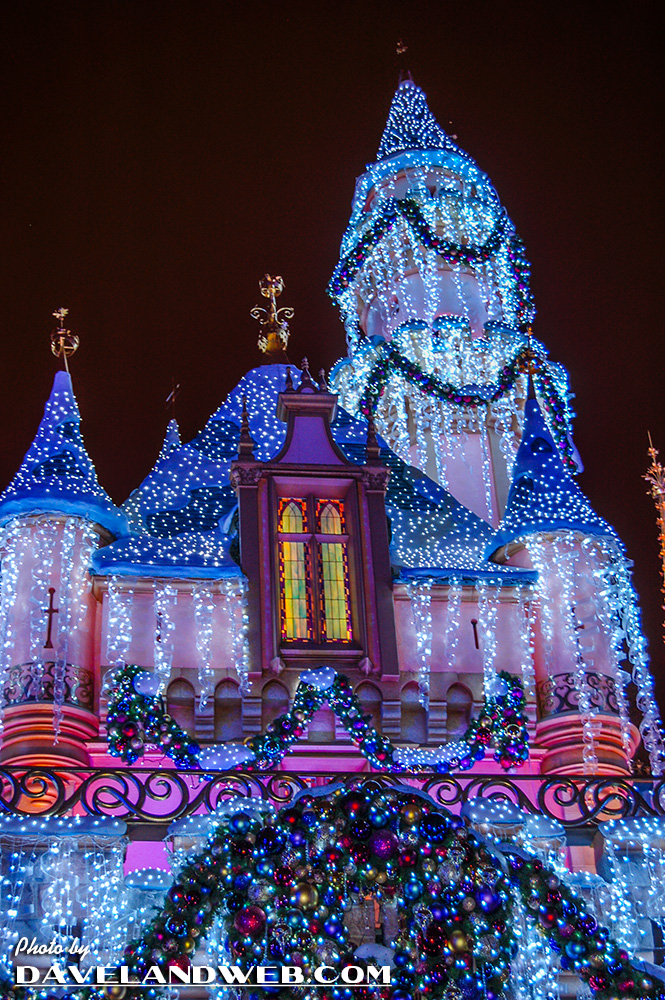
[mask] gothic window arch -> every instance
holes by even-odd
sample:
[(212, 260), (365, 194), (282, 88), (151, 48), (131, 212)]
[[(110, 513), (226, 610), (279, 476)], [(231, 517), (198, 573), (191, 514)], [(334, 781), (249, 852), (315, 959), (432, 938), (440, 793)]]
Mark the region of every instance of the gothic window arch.
[(263, 732), (265, 732), (270, 723), (280, 715), (288, 712), (290, 705), (289, 695), (287, 690), (279, 681), (270, 681), (263, 687), (261, 698), (261, 727)]
[(401, 736), (402, 740), (419, 744), (427, 743), (428, 734), (427, 713), (420, 701), (420, 696), (418, 684), (414, 682), (409, 682), (402, 688), (400, 701), (401, 713)]
[(346, 644), (353, 642), (352, 614), (349, 573), (347, 513), (344, 500), (308, 496), (281, 498), (278, 503), (278, 538), (280, 635), (283, 643)]
[(193, 685), (182, 677), (172, 681), (168, 686), (166, 699), (168, 712), (175, 719), (179, 726), (187, 732), (193, 735), (195, 728), (195, 695)]
[(470, 724), (473, 699), (471, 692), (465, 685), (457, 682), (449, 687), (446, 697), (447, 705), (447, 732), (451, 735), (460, 735), (464, 733)]
[(362, 706), (363, 713), (371, 717), (371, 724), (380, 734), (382, 726), (382, 696), (380, 691), (372, 684), (368, 682), (363, 682), (357, 688), (355, 692)]
[(243, 732), (242, 721), (242, 700), (238, 686), (234, 681), (227, 679), (222, 681), (216, 686), (214, 696), (214, 738), (218, 741), (229, 741), (242, 739)]

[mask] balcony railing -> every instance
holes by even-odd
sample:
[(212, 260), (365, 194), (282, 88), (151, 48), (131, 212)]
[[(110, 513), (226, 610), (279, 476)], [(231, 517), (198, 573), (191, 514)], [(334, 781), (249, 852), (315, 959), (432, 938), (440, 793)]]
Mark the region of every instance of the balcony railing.
[(279, 809), (308, 788), (339, 785), (354, 786), (370, 783), (377, 787), (412, 786), (430, 795), (438, 804), (457, 813), (466, 802), (482, 800), (500, 800), (514, 804), (524, 815), (539, 814), (556, 820), (568, 828), (592, 826), (608, 820), (632, 817), (665, 817), (665, 779), (594, 776), (550, 776), (457, 775), (385, 773), (336, 773), (325, 770), (302, 774), (280, 771), (260, 773), (183, 771), (155, 768), (90, 769), (6, 766), (0, 768), (0, 813), (37, 816), (80, 814), (103, 815), (135, 823), (165, 824), (193, 814), (214, 812), (224, 801), (241, 796), (272, 802)]

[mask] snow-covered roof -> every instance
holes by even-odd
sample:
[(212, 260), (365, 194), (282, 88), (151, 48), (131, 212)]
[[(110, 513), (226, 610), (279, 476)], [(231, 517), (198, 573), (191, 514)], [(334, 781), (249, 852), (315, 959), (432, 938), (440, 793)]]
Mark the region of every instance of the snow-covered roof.
[(387, 122), (380, 142), (377, 158), (379, 162), (408, 151), (442, 150), (468, 160), (471, 159), (444, 131), (434, 117), (428, 105), (425, 93), (410, 79), (405, 79), (399, 85), (393, 98)]
[(55, 376), (52, 390), (36, 435), (14, 479), (0, 496), (0, 522), (17, 516), (47, 512), (81, 516), (99, 524), (115, 535), (127, 534), (126, 519), (98, 482), (96, 471), (84, 445), (80, 427), (81, 419), (69, 372), (59, 371)]
[(498, 528), (489, 541), (485, 553), (488, 558), (505, 546), (525, 536), (559, 530), (572, 530), (588, 535), (615, 538), (615, 533), (609, 524), (596, 514), (585, 495), (563, 465), (536, 398), (531, 394), (526, 403), (522, 438), (515, 461), (512, 482), (504, 515)]
[[(286, 436), (286, 424), (277, 418), (277, 398), (286, 386), (286, 365), (264, 365), (247, 373), (192, 442), (164, 447), (153, 470), (124, 506), (134, 535), (98, 551), (93, 558), (96, 572), (138, 575), (224, 576), (239, 571), (230, 554), (235, 534), (236, 496), (230, 484), (230, 467), (237, 455), (244, 398), (256, 461), (270, 461), (280, 452)], [(508, 571), (486, 563), (483, 554), (493, 529), (416, 468), (407, 465), (380, 440), (382, 461), (391, 471), (385, 503), (392, 530), (391, 553), (393, 564), (399, 572), (426, 572), (433, 577), (453, 575), (475, 578), (490, 572), (503, 578)], [(339, 407), (331, 426), (332, 438), (349, 461), (364, 465), (368, 425)], [(300, 371), (291, 370), (295, 388), (300, 384)]]

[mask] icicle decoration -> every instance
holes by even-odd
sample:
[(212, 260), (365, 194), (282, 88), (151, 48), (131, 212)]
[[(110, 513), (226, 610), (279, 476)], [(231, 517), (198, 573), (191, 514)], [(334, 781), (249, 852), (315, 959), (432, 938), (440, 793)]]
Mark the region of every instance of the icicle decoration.
[(598, 712), (592, 705), (586, 665), (579, 640), (580, 623), (576, 611), (577, 599), (576, 576), (578, 561), (577, 539), (572, 534), (558, 534), (553, 543), (556, 556), (557, 571), (561, 581), (561, 625), (573, 662), (574, 681), (578, 699), (578, 708), (582, 725), (583, 739), (583, 766), (585, 774), (592, 774), (596, 772), (598, 764), (596, 745), (597, 725), (594, 720)]
[(29, 620), (30, 636), (31, 681), (28, 693), (29, 697), (39, 700), (46, 659), (49, 654), (44, 649), (46, 625), (45, 609), (49, 602), (49, 589), (51, 585), (57, 530), (54, 521), (39, 519), (34, 525), (32, 540), (32, 554)]
[(154, 644), (154, 661), (155, 673), (161, 678), (160, 690), (164, 689), (169, 680), (171, 672), (174, 652), (175, 628), (174, 611), (177, 603), (178, 589), (172, 584), (166, 581), (156, 580), (154, 586), (154, 607), (155, 621)]
[(446, 610), (445, 639), (445, 652), (449, 670), (457, 673), (457, 666), (455, 662), (455, 655), (459, 643), (462, 595), (462, 586), (459, 579), (454, 578), (450, 580)]
[(231, 645), (232, 659), (237, 673), (240, 693), (245, 695), (249, 693), (249, 655), (248, 632), (249, 620), (247, 594), (247, 585), (244, 579), (231, 580), (221, 584), (225, 615), (231, 638)]
[(533, 587), (522, 586), (517, 588), (518, 614), (518, 638), (520, 653), (521, 675), (525, 693), (528, 698), (535, 698), (535, 641), (533, 625)]
[(60, 591), (57, 596), (59, 610), (57, 624), (57, 638), (55, 644), (53, 700), (54, 744), (58, 743), (63, 714), (66, 688), (65, 680), (69, 651), (69, 645), (72, 623), (75, 619), (74, 612), (74, 559), (77, 540), (78, 518), (67, 518), (63, 526), (60, 547)]
[(603, 547), (609, 558), (608, 581), (615, 594), (615, 598), (625, 636), (629, 659), (632, 665), (632, 677), (637, 689), (636, 704), (643, 716), (639, 727), (645, 747), (649, 755), (652, 774), (660, 777), (665, 771), (665, 746), (662, 724), (655, 699), (653, 678), (650, 672), (646, 641), (642, 632), (640, 610), (631, 577), (630, 564), (624, 553), (608, 542), (603, 542)]
[(198, 660), (198, 678), (200, 689), (200, 709), (203, 710), (214, 689), (214, 674), (211, 663), (211, 653), (213, 634), (213, 619), (215, 607), (214, 600), (213, 585), (209, 583), (202, 583), (195, 586), (193, 590), (193, 598), (197, 656)]
[(421, 705), (427, 710), (429, 706), (430, 678), (432, 646), (431, 579), (421, 581), (411, 581), (409, 585), (409, 594), (416, 637), (416, 655), (419, 666), (418, 677), (419, 700)]
[(608, 566), (607, 557), (598, 547), (594, 539), (586, 538), (581, 542), (593, 568), (595, 610), (599, 628), (606, 638), (608, 653), (607, 663), (614, 686), (621, 727), (622, 741), (629, 763), (632, 768), (632, 757), (631, 726), (629, 708), (625, 692), (626, 681), (630, 679), (628, 674), (621, 669), (621, 664), (625, 657), (624, 642), (625, 634), (621, 624), (621, 616), (617, 593), (608, 580)]
[(0, 541), (2, 556), (2, 572), (0, 578), (0, 657), (0, 739), (2, 734), (5, 707), (6, 703), (4, 689), (7, 669), (12, 665), (12, 655), (15, 644), (15, 611), (17, 598), (19, 570), (24, 553), (26, 542), (19, 520), (13, 520), (4, 528)]
[(116, 575), (109, 577), (107, 595), (108, 606), (107, 623), (106, 658), (108, 663), (112, 668), (122, 666), (127, 663), (132, 640), (133, 589), (121, 589), (121, 579)]
[(485, 697), (490, 698), (496, 697), (498, 693), (498, 680), (495, 665), (497, 647), (496, 626), (497, 628), (500, 587), (491, 588), (485, 581), (479, 581), (476, 585), (478, 596), (478, 629), (481, 640), (480, 644), (482, 654)]

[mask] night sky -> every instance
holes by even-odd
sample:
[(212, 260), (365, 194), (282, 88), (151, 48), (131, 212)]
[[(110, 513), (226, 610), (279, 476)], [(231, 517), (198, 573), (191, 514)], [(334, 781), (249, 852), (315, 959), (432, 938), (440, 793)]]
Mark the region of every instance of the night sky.
[(332, 365), (345, 351), (342, 325), (325, 291), (349, 215), (354, 179), (374, 159), (400, 69), (394, 47), (400, 37), (409, 47), (404, 63), (425, 91), (434, 115), (489, 175), (526, 245), (538, 313), (534, 333), (569, 371), (576, 396), (576, 443), (587, 468), (579, 481), (599, 513), (616, 526), (634, 560), (655, 673), (664, 676), (655, 513), (644, 483), (648, 429), (665, 460), (662, 305), (663, 272), (662, 121), (658, 74), (659, 4), (644, 2), (449, 2), (265, 4), (197, 0), (63, 3), (8, 0), (0, 7), (0, 63), (2, 118), (0, 283), (5, 347), (0, 412), (0, 484), (10, 481), (35, 433), (57, 364), (48, 350), (54, 308), (69, 307), (68, 325), (82, 338), (72, 369), (87, 445), (103, 486), (118, 503), (147, 475), (159, 451), (168, 415), (164, 404), (174, 376), (183, 386), (176, 409), (184, 439), (192, 438), (246, 370), (261, 361), (249, 309), (259, 301), (257, 281), (265, 271), (283, 274), (287, 287), (281, 302), (295, 307), (289, 354), (295, 362), (307, 353), (314, 370)]

